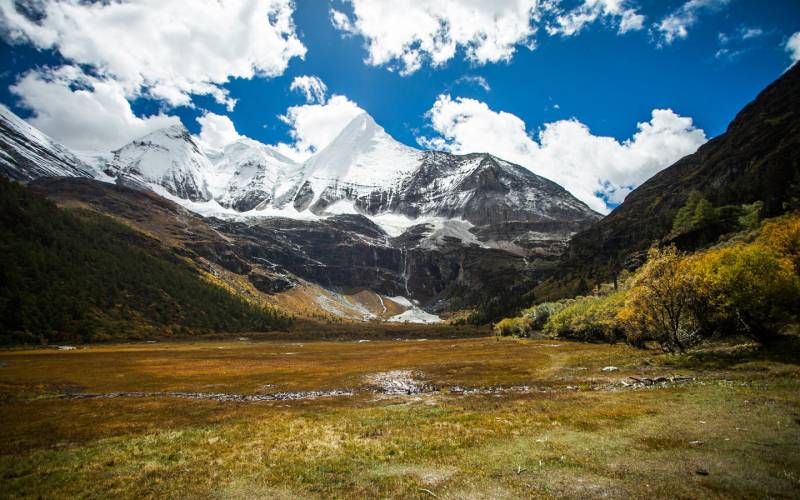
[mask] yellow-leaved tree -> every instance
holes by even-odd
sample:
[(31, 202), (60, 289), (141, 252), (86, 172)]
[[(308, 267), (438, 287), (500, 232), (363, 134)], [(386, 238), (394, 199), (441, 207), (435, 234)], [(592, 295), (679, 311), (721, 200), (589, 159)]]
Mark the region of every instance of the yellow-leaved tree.
[(689, 271), (687, 261), (673, 245), (662, 249), (655, 248), (650, 250), (647, 261), (637, 272), (631, 281), (624, 307), (617, 315), (625, 326), (629, 341), (649, 337), (659, 342), (664, 350), (670, 352), (684, 352), (697, 338), (698, 326), (693, 317), (691, 305), (695, 288), (694, 277)]

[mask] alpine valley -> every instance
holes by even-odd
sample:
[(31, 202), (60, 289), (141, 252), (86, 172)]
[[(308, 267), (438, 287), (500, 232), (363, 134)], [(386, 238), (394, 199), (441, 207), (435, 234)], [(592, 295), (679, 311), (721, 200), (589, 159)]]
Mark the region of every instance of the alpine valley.
[(315, 318), (431, 322), (469, 310), (475, 323), (494, 320), (507, 310), (531, 302), (530, 289), (552, 274), (571, 236), (602, 218), (560, 186), (517, 165), (488, 154), (459, 155), (411, 148), (393, 139), (365, 112), (351, 121), (329, 145), (303, 163), (296, 163), (268, 146), (245, 137), (217, 149), (206, 148), (181, 125), (160, 129), (111, 152), (71, 152), (6, 109), (0, 106), (0, 173), (64, 207), (78, 207), (107, 215), (157, 242), (248, 300), (270, 304), (287, 313)]

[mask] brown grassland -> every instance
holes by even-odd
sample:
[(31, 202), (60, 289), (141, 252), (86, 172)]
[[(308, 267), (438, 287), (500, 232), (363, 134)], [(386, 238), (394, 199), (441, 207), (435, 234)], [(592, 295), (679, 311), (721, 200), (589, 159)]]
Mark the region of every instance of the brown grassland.
[[(314, 497), (494, 498), (541, 497), (796, 497), (800, 491), (800, 359), (792, 345), (765, 349), (752, 345), (714, 345), (682, 357), (617, 345), (497, 338), (434, 339), (425, 340), (313, 341), (299, 339), (217, 340), (83, 346), (74, 350), (10, 350), (0, 352), (0, 497), (159, 497), (282, 498)], [(286, 401), (233, 402), (160, 396), (72, 399), (67, 394), (129, 391), (255, 394), (344, 388), (356, 391), (352, 396)], [(440, 390), (412, 395), (389, 395), (366, 390), (374, 373), (408, 369)], [(694, 380), (646, 387), (626, 386), (631, 377), (686, 376)], [(488, 389), (472, 394), (450, 392), (451, 386)], [(601, 371), (611, 364), (619, 371)]]

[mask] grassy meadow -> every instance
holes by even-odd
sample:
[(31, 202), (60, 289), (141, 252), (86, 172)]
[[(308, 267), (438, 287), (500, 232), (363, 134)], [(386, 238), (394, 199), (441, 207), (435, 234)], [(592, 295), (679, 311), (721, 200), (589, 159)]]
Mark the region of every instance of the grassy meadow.
[[(346, 341), (236, 340), (96, 345), (70, 350), (7, 350), (0, 357), (0, 497), (158, 497), (263, 498), (400, 497), (408, 498), (639, 497), (661, 496), (691, 498), (795, 497), (800, 487), (800, 360), (793, 346), (717, 345), (680, 356), (616, 345), (488, 337), (459, 339)], [(260, 395), (347, 388), (349, 395), (288, 400), (218, 401), (208, 394)], [(417, 380), (423, 392), (381, 391), (379, 380), (388, 375)], [(134, 396), (97, 397), (122, 392), (148, 392)]]

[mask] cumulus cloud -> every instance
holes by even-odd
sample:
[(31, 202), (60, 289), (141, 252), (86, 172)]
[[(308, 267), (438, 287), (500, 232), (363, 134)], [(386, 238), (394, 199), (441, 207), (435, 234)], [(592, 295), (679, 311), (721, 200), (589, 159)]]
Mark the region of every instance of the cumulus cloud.
[(446, 2), (434, 0), (402, 0), (390, 2), (375, 2), (367, 0), (350, 0), (354, 16), (353, 20), (342, 12), (331, 9), (331, 19), (335, 27), (349, 34), (356, 34), (364, 37), (368, 54), (366, 62), (375, 66), (386, 65), (399, 69), (402, 74), (410, 74), (419, 69), (424, 62), (428, 62), (433, 66), (440, 66), (455, 56), (458, 47), (464, 48), (468, 60), (479, 64), (509, 60), (514, 53), (516, 45), (529, 43), (536, 30), (530, 21), (536, 14), (537, 0), (508, 0), (493, 2), (477, 2), (470, 0), (457, 0)]
[(478, 2), (474, 0), (399, 0), (391, 2), (377, 2), (370, 0), (347, 0), (352, 6), (353, 16), (332, 8), (330, 16), (332, 24), (348, 36), (364, 37), (367, 53), (366, 63), (377, 66), (386, 66), (405, 75), (413, 73), (427, 63), (436, 68), (454, 58), (460, 48), (471, 63), (481, 64), (509, 61), (519, 46), (534, 49), (536, 44), (534, 38), (540, 26), (545, 26), (547, 34), (569, 36), (579, 33), (585, 26), (600, 20), (623, 33), (643, 29), (644, 17), (636, 11), (630, 0), (583, 0), (573, 9), (562, 9), (558, 0), (500, 0), (488, 2)]
[(227, 116), (208, 112), (197, 118), (197, 121), (200, 126), (200, 131), (198, 135), (199, 140), (206, 146), (210, 148), (217, 149), (222, 147), (240, 138), (241, 137), (236, 130), (232, 120)]
[(323, 104), (311, 104), (289, 107), (287, 112), (279, 118), (291, 127), (290, 135), (294, 140), (293, 144), (280, 143), (274, 146), (279, 152), (297, 161), (303, 161), (329, 144), (344, 128), (351, 120), (364, 111), (355, 103), (344, 96), (334, 94)]
[(161, 128), (180, 123), (179, 118), (162, 114), (138, 118), (132, 111), (122, 86), (116, 80), (86, 75), (77, 66), (66, 65), (55, 69), (32, 70), (25, 74), (11, 87), (11, 91), (19, 97), (23, 106), (32, 110), (34, 114), (27, 120), (33, 125), (70, 148), (83, 151), (108, 151), (119, 148), (134, 139)]
[(699, 19), (699, 14), (704, 11), (711, 11), (719, 9), (727, 5), (731, 0), (689, 0), (664, 18), (659, 23), (655, 24), (653, 33), (657, 40), (659, 46), (671, 45), (675, 40), (687, 38), (689, 29), (697, 23)]
[(493, 110), (479, 100), (440, 95), (428, 114), (430, 125), (437, 135), (429, 138), (419, 138), (417, 142), (426, 147), (459, 153), (486, 152), (529, 168), (533, 172), (559, 183), (595, 210), (605, 213), (609, 211), (609, 205), (619, 204), (631, 190), (656, 173), (685, 155), (693, 152), (706, 141), (705, 133), (693, 125), (691, 118), (680, 116), (668, 109), (654, 109), (649, 121), (637, 123), (638, 131), (630, 138), (621, 142), (614, 138), (593, 135), (587, 126), (574, 119), (545, 124), (538, 134), (530, 134), (524, 121), (510, 113)]
[(15, 1), (0, 1), (0, 29), (7, 40), (16, 43), (28, 42), (41, 49), (53, 49), (73, 63), (91, 67), (93, 72), (117, 83), (129, 99), (144, 93), (174, 106), (191, 104), (191, 94), (208, 95), (231, 108), (235, 104), (222, 85), (232, 78), (251, 78), (255, 76), (274, 76), (282, 74), (291, 58), (304, 56), (306, 49), (296, 36), (292, 19), (293, 7), (291, 0), (140, 0), (136, 2), (86, 2), (79, 0), (42, 0), (28, 4), (24, 13), (17, 9)]
[(580, 32), (588, 25), (602, 19), (617, 26), (618, 33), (622, 34), (643, 29), (645, 17), (637, 12), (630, 2), (623, 0), (584, 0), (584, 2), (571, 10), (557, 14), (554, 21), (547, 26), (547, 32), (552, 35), (560, 34), (566, 36), (571, 36)]
[(793, 64), (800, 60), (800, 31), (793, 34), (788, 40), (785, 45), (785, 49), (789, 54), (792, 60), (792, 64)]
[(315, 76), (302, 75), (294, 78), (290, 85), (290, 90), (300, 92), (305, 96), (307, 103), (315, 103), (324, 104), (327, 92), (327, 87), (321, 79)]

